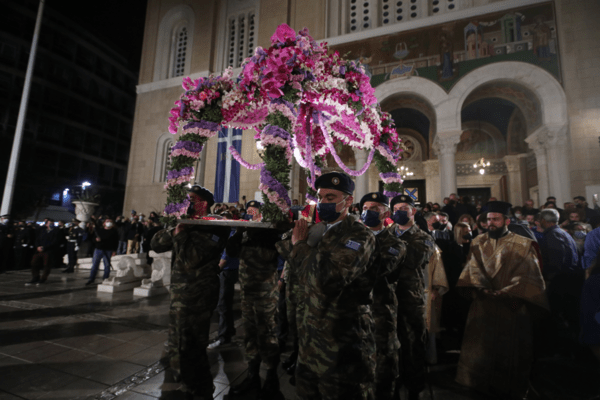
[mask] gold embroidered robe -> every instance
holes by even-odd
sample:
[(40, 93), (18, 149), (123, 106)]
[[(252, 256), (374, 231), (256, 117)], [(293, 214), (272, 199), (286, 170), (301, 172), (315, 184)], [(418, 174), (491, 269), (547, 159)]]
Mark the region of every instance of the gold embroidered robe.
[[(429, 333), (436, 333), (440, 331), (440, 327), (442, 303), (442, 296), (448, 291), (449, 286), (441, 256), (441, 249), (436, 245), (434, 245), (434, 250), (427, 266), (427, 283), (425, 291), (426, 299), (426, 326)], [(438, 295), (436, 299), (434, 300), (431, 295), (433, 289), (437, 289)]]
[(472, 243), (469, 259), (457, 283), (457, 288), (484, 289), (501, 292), (502, 296), (485, 295), (482, 290), (470, 290), (473, 300), (470, 308), (465, 330), (457, 372), (457, 382), (477, 390), (506, 398), (521, 398), (526, 394), (532, 358), (532, 313), (548, 308), (545, 287), (536, 252), (532, 245), (533, 241), (510, 232), (498, 240), (489, 238), (487, 234), (476, 237)]

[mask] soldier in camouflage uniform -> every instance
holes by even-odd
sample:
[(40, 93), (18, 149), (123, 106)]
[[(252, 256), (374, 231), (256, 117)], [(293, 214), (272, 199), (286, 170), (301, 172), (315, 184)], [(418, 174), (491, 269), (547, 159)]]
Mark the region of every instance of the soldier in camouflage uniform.
[[(229, 235), (229, 228), (200, 225), (190, 225), (180, 224), (175, 228), (161, 230), (154, 235), (151, 244), (153, 250), (159, 253), (173, 250), (170, 288), (171, 296), (168, 347), (168, 359), (175, 381), (182, 383), (180, 390), (189, 395), (201, 396), (205, 399), (212, 399), (214, 387), (206, 350), (208, 339), (211, 315), (217, 304), (219, 292), (219, 260)], [(201, 218), (214, 201), (211, 191), (194, 185), (190, 190), (190, 197), (192, 204), (188, 213), (194, 218)]]
[(361, 219), (365, 225), (371, 229), (376, 236), (376, 245), (374, 265), (377, 269), (377, 275), (373, 295), (373, 315), (375, 322), (377, 361), (375, 384), (375, 399), (380, 400), (393, 399), (395, 382), (399, 375), (399, 356), (400, 344), (397, 333), (397, 315), (398, 301), (395, 293), (402, 266), (406, 253), (406, 244), (391, 231), (384, 228), (384, 221), (389, 215), (389, 201), (387, 197), (379, 193), (369, 193), (361, 199), (360, 208), (362, 210)]
[(376, 236), (367, 228), (347, 213), (352, 203), (354, 184), (347, 175), (335, 172), (320, 176), (316, 182), (320, 201), (317, 206), (319, 216), (323, 222), (308, 227), (307, 220), (297, 221), (293, 231), (291, 252), (283, 255), (290, 264), (291, 270), (297, 274), (298, 286), (303, 288), (297, 311), (303, 315), (298, 317), (299, 354), (296, 372), (297, 399), (345, 399), (374, 399), (373, 383), (375, 376), (375, 333), (371, 309), (373, 288), (377, 270), (371, 267)]
[[(276, 315), (279, 295), (277, 265), (278, 253), (274, 245), (279, 239), (279, 234), (276, 230), (251, 228), (246, 229), (240, 228), (228, 241), (226, 249), (228, 256), (240, 258), (239, 277), (241, 289), (241, 307), (243, 324), (245, 332), (245, 355), (248, 362), (248, 375), (239, 385), (232, 387), (230, 393), (236, 395), (260, 389), (261, 383), (259, 373), (260, 365), (263, 361), (267, 368), (267, 377), (260, 393), (260, 399), (271, 399), (279, 394), (279, 382), (277, 374), (277, 367), (279, 363), (279, 347), (277, 337)], [(252, 215), (255, 220), (261, 217), (258, 212), (261, 203), (252, 201), (247, 204), (248, 214)]]
[(433, 252), (433, 239), (416, 225), (414, 219), (416, 212), (413, 199), (405, 194), (392, 198), (391, 205), (394, 213), (392, 217), (394, 223), (390, 228), (395, 235), (405, 241), (407, 246), (407, 253), (401, 271), (396, 292), (398, 300), (398, 335), (401, 345), (401, 375), (396, 385), (396, 392), (404, 385), (408, 390), (409, 400), (419, 399), (419, 394), (425, 387), (426, 339), (425, 315), (424, 276), (427, 264)]

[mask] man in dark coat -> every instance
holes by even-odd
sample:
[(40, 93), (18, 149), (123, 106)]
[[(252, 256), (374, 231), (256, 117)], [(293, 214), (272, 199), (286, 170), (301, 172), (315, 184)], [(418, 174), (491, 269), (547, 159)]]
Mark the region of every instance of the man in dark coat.
[(416, 210), (413, 199), (405, 194), (393, 198), (390, 205), (394, 213), (391, 219), (395, 222), (390, 228), (395, 235), (407, 243), (407, 253), (398, 282), (396, 293), (398, 300), (398, 335), (401, 345), (401, 375), (396, 387), (397, 392), (404, 385), (408, 390), (409, 400), (419, 399), (419, 394), (425, 387), (426, 339), (425, 310), (425, 292), (424, 279), (427, 265), (434, 249), (434, 243), (433, 238), (419, 228), (414, 221)]
[[(375, 328), (372, 312), (373, 294), (377, 271), (372, 265), (376, 246), (375, 236), (370, 229), (347, 214), (353, 202), (354, 183), (346, 174), (332, 172), (320, 176), (316, 181), (319, 200), (317, 206), (319, 217), (322, 221), (309, 227), (306, 220), (297, 221), (287, 251), (282, 252), (297, 277), (299, 286), (303, 288), (299, 295), (297, 312), (302, 312), (303, 316), (298, 316), (299, 353), (296, 371), (297, 399), (373, 399), (376, 361)], [(277, 246), (284, 251), (286, 246)]]
[[(155, 234), (151, 242), (151, 247), (155, 252), (160, 253), (172, 250), (171, 289), (170, 319), (167, 357), (171, 372), (175, 381), (181, 383), (180, 391), (195, 398), (212, 399), (214, 390), (213, 379), (206, 350), (212, 313), (217, 304), (219, 291), (219, 260), (229, 235), (230, 228), (202, 225), (178, 224), (175, 228), (164, 229)], [(202, 219), (214, 203), (212, 193), (206, 189), (196, 185), (189, 189), (192, 204), (188, 213), (192, 219)]]
[[(32, 280), (26, 283), (26, 287), (34, 284), (39, 285), (45, 283), (50, 273), (51, 269), (56, 263), (57, 258), (56, 255), (59, 249), (59, 230), (54, 225), (54, 220), (50, 219), (47, 219), (46, 224), (38, 230), (36, 238), (36, 252), (33, 257), (31, 262), (32, 274)], [(42, 274), (40, 276), (40, 270), (43, 268)]]

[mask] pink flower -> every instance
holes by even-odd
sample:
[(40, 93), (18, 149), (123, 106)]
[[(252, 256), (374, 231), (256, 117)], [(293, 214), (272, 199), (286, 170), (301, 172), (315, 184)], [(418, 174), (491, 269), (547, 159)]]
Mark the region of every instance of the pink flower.
[(271, 38), (271, 44), (275, 44), (279, 42), (285, 44), (289, 40), (295, 40), (296, 34), (294, 30), (286, 24), (282, 24), (278, 26), (276, 31)]

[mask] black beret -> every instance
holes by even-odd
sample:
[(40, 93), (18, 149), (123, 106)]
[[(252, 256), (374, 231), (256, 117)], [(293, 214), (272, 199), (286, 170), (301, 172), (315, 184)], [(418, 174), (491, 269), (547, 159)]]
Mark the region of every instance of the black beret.
[(500, 213), (504, 215), (508, 215), (510, 214), (510, 210), (512, 206), (510, 203), (501, 201), (491, 201), (486, 204), (488, 214), (489, 213), (491, 212), (496, 213)]
[(259, 209), (262, 205), (261, 203), (255, 200), (252, 200), (246, 203), (246, 209), (250, 208), (248, 207), (253, 207)]
[(322, 188), (327, 189), (333, 189), (352, 195), (355, 188), (355, 184), (349, 176), (345, 174), (337, 172), (331, 172), (321, 175), (315, 182), (315, 187), (318, 189)]
[(193, 185), (188, 191), (189, 193), (193, 193), (197, 195), (206, 201), (207, 201), (209, 209), (214, 203), (214, 197), (212, 193), (212, 192), (205, 188), (198, 185)]
[(391, 200), (390, 206), (393, 210), (394, 205), (398, 203), (406, 203), (412, 206), (414, 206), (414, 200), (411, 196), (405, 195), (398, 195)]
[(387, 207), (389, 207), (389, 201), (388, 197), (378, 192), (371, 192), (373, 193), (369, 193), (362, 197), (359, 207), (361, 212), (365, 203), (369, 201), (379, 203)]

